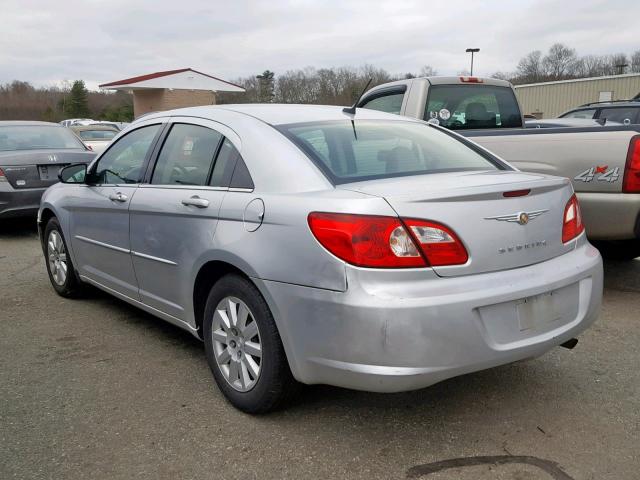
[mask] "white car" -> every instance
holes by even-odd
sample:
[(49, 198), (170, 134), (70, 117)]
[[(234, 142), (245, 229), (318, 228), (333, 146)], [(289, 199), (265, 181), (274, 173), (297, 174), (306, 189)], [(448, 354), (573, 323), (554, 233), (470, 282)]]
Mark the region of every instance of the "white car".
[(83, 143), (93, 151), (99, 153), (103, 151), (111, 141), (119, 132), (115, 127), (100, 125), (89, 125), (85, 126), (73, 126), (69, 128), (83, 141)]

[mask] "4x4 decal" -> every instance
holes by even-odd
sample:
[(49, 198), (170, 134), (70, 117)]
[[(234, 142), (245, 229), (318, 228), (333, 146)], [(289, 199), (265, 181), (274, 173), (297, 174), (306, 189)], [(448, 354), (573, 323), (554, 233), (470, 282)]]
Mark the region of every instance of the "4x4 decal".
[(574, 177), (574, 180), (577, 180), (585, 182), (590, 182), (594, 180), (601, 181), (614, 182), (618, 180), (620, 176), (619, 173), (619, 166), (613, 169), (609, 169), (608, 164), (603, 166), (596, 166), (582, 172), (578, 175)]

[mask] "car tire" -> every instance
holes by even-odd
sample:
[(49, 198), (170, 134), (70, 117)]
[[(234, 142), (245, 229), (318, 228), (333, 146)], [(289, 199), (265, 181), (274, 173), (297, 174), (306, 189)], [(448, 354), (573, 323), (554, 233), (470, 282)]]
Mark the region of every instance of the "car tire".
[(632, 260), (640, 256), (640, 239), (631, 239), (629, 240), (603, 241), (597, 242), (593, 242), (605, 259), (614, 260)]
[(292, 375), (274, 318), (266, 302), (254, 284), (240, 275), (230, 274), (220, 279), (210, 290), (204, 311), (203, 332), (207, 360), (217, 385), (230, 403), (242, 411), (253, 414), (265, 413), (279, 408), (290, 401), (299, 390), (300, 385)]
[(81, 290), (81, 283), (77, 277), (61, 227), (57, 218), (53, 216), (47, 223), (44, 231), (43, 242), (43, 249), (47, 271), (52, 286), (57, 293), (62, 296), (68, 298), (77, 296)]

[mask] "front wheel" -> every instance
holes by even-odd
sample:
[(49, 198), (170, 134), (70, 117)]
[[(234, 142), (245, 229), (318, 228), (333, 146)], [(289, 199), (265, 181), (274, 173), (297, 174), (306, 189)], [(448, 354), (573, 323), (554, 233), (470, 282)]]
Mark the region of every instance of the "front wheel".
[(205, 308), (203, 330), (207, 360), (218, 386), (228, 400), (237, 408), (248, 413), (263, 413), (277, 409), (287, 401), (298, 389), (298, 384), (292, 376), (278, 331), (268, 305), (256, 287), (247, 279), (238, 275), (227, 275), (218, 281), (210, 291)]
[(80, 283), (77, 279), (64, 237), (63, 233), (57, 218), (53, 217), (47, 222), (44, 233), (44, 243), (43, 247), (46, 261), (47, 270), (51, 284), (57, 293), (64, 297), (74, 297), (80, 290)]

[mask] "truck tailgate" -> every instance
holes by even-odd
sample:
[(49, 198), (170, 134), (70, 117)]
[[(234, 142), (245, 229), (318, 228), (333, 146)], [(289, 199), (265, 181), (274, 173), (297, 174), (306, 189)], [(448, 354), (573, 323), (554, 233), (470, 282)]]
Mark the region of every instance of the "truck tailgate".
[(598, 192), (602, 193), (621, 192), (626, 159), (630, 141), (639, 132), (632, 130), (620, 130), (608, 131), (607, 129), (583, 131), (571, 128), (552, 129), (511, 132), (505, 130), (498, 132), (464, 132), (465, 136), (522, 170), (561, 176), (571, 179), (576, 192)]

